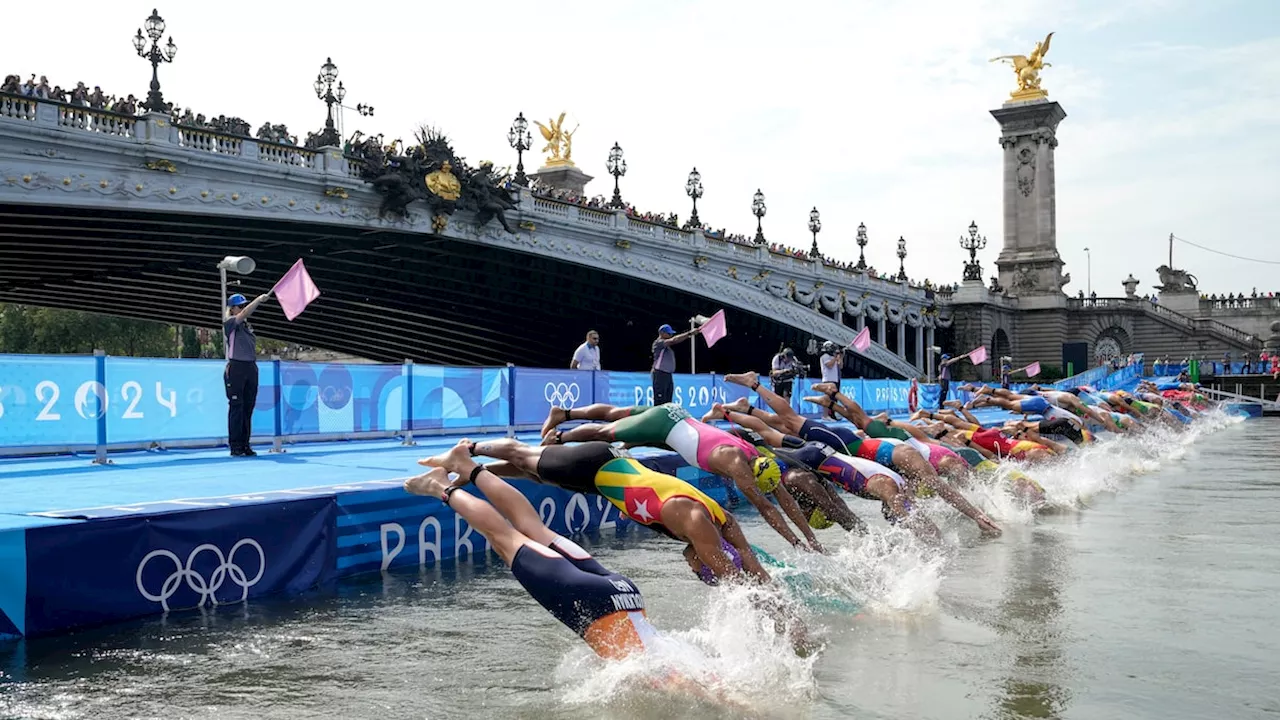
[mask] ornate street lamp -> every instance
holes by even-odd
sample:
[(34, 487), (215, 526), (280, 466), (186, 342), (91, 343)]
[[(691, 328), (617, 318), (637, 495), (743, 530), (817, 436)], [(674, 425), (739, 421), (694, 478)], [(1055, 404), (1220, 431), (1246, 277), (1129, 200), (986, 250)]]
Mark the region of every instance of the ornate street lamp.
[(509, 143), (512, 148), (517, 150), (518, 156), (517, 170), (514, 181), (517, 185), (527, 186), (527, 179), (522, 160), (523, 152), (529, 150), (532, 145), (532, 136), (528, 129), (528, 122), (520, 111), (509, 130), (507, 137)]
[(865, 224), (860, 223), (857, 229), (856, 242), (860, 249), (860, 257), (855, 269), (862, 270), (867, 269), (864, 252), (866, 246), (868, 242), (867, 230)]
[(762, 245), (766, 242), (762, 230), (762, 219), (765, 215), (767, 210), (763, 193), (759, 188), (754, 195), (751, 206), (752, 212), (757, 218), (757, 233), (754, 239), (755, 244)]
[(898, 275), (898, 279), (903, 281), (907, 280), (904, 263), (907, 255), (906, 242), (904, 237), (900, 236), (897, 245), (897, 255), (900, 260), (900, 271)]
[(968, 251), (970, 256), (969, 262), (965, 263), (963, 277), (964, 281), (982, 281), (982, 269), (976, 258), (976, 251), (986, 248), (987, 238), (978, 234), (978, 227), (975, 220), (968, 228), (968, 237), (961, 236), (959, 241), (962, 248)]
[[(162, 49), (159, 42), (165, 30), (165, 22), (154, 8), (152, 14), (145, 20), (146, 38), (143, 34), (143, 30), (139, 29), (133, 40), (133, 44), (139, 56), (151, 62), (153, 73), (147, 100), (142, 107), (148, 111), (162, 113), (167, 111), (158, 77), (158, 65), (163, 62), (171, 63), (176, 55), (177, 48), (170, 36), (167, 45)], [(147, 38), (151, 39), (151, 46), (147, 47)]]
[(324, 101), (327, 107), (327, 116), (324, 131), (315, 139), (318, 143), (317, 147), (327, 147), (340, 145), (341, 141), (334, 120), (334, 105), (340, 105), (346, 94), (343, 84), (339, 81), (335, 89), (334, 83), (338, 74), (338, 67), (332, 63), (331, 58), (326, 58), (326, 62), (321, 67), (321, 71), (312, 85), (318, 99)]
[(812, 246), (809, 252), (809, 257), (816, 260), (821, 257), (817, 242), (817, 233), (821, 230), (820, 213), (814, 206), (809, 215), (808, 227), (813, 236)]
[(607, 170), (615, 179), (615, 187), (612, 199), (608, 206), (612, 208), (622, 208), (625, 207), (620, 194), (619, 183), (619, 178), (625, 175), (627, 170), (627, 165), (623, 155), (623, 151), (619, 144), (615, 142), (609, 153), (606, 165)]
[(698, 199), (703, 196), (703, 187), (701, 181), (701, 176), (695, 167), (691, 172), (688, 177), (685, 190), (687, 195), (692, 199), (693, 203), (692, 213), (690, 217), (690, 223), (691, 227), (702, 227), (698, 217), (696, 204)]

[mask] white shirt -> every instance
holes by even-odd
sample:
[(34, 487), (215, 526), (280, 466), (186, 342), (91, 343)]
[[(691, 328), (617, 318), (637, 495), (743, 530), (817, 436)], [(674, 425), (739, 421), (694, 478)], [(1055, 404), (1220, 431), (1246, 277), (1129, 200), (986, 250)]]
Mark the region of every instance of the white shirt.
[(599, 345), (592, 347), (584, 341), (575, 351), (573, 355), (573, 359), (577, 364), (578, 369), (585, 370), (601, 370)]
[(823, 382), (840, 382), (841, 362), (836, 362), (829, 366), (827, 364), (832, 362), (835, 355), (823, 354), (820, 359), (821, 369), (821, 374)]

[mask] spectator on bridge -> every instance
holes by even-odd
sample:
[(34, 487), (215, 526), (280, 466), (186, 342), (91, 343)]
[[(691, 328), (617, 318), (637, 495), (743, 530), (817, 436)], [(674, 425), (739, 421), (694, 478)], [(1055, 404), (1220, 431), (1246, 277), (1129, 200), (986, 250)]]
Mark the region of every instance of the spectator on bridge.
[(230, 454), (235, 457), (249, 457), (257, 455), (250, 446), (252, 414), (256, 403), (259, 384), (256, 347), (256, 337), (248, 319), (257, 308), (269, 298), (269, 294), (260, 295), (251, 302), (238, 292), (228, 298), (223, 320), (225, 350), (227, 363), (224, 373), (225, 390), (228, 401), (228, 433)]
[(570, 367), (571, 369), (592, 370), (602, 370), (600, 359), (599, 338), (597, 331), (591, 329), (586, 336), (585, 342), (578, 346), (573, 355)]
[(677, 335), (668, 323), (659, 327), (659, 336), (652, 345), (652, 367), (651, 375), (654, 395), (653, 406), (672, 402), (674, 387), (673, 375), (676, 365), (674, 352), (670, 347), (689, 338), (698, 331), (692, 329)]

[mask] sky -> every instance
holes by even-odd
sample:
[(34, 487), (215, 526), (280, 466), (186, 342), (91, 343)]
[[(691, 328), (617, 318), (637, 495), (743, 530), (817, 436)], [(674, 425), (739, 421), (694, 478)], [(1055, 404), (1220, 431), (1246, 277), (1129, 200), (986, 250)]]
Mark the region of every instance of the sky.
[[(856, 227), (868, 227), (867, 261), (881, 271), (897, 270), (896, 240), (907, 238), (909, 276), (941, 282), (958, 282), (966, 255), (957, 242), (973, 220), (990, 243), (979, 256), (989, 277), (1003, 240), (999, 126), (990, 115), (1015, 87), (1011, 68), (988, 60), (1002, 54), (1027, 54), (1048, 31), (1055, 32), (1041, 84), (1065, 110), (1056, 156), (1058, 248), (1073, 278), (1067, 292), (1091, 289), (1104, 298), (1124, 294), (1120, 282), (1132, 272), (1143, 295), (1159, 282), (1155, 268), (1168, 261), (1169, 233), (1237, 259), (1176, 242), (1173, 263), (1197, 275), (1203, 292), (1279, 291), (1280, 151), (1280, 3), (1273, 0), (900, 0), (797, 0), (785, 3), (741, 0), (383, 3), (374, 12), (328, 2), (220, 3), (182, 2), (158, 8), (179, 50), (174, 63), (159, 68), (165, 99), (205, 115), (238, 115), (254, 126), (284, 122), (299, 137), (322, 126), (326, 110), (311, 88), (320, 66), (331, 55), (347, 90), (346, 105), (374, 105), (371, 119), (346, 110), (345, 129), (408, 139), (421, 123), (442, 129), (462, 157), (515, 166), (506, 133), (517, 112), (543, 122), (568, 111), (577, 166), (595, 177), (587, 191), (610, 196), (613, 182), (604, 167), (610, 146), (620, 143), (629, 166), (621, 192), (640, 211), (689, 213), (684, 180), (695, 165), (705, 187), (698, 214), (709, 226), (754, 235), (751, 198), (758, 188), (766, 195), (765, 235), (769, 240), (807, 249), (809, 209), (821, 211), (820, 248), (837, 259), (857, 260)], [(3, 73), (42, 74), (65, 88), (81, 81), (113, 94), (146, 96), (151, 69), (134, 52), (130, 38), (153, 9), (150, 3), (59, 2), (57, 24), (48, 30), (7, 34)], [(538, 141), (525, 169), (541, 166)]]

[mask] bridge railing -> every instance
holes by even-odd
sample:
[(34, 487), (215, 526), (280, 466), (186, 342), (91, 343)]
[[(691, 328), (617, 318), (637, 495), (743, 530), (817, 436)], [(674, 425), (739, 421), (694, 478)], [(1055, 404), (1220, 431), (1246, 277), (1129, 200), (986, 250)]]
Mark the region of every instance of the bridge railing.
[(1121, 309), (1140, 310), (1154, 314), (1171, 321), (1192, 332), (1213, 333), (1247, 346), (1257, 346), (1260, 340), (1251, 334), (1213, 319), (1201, 318), (1192, 318), (1145, 299), (1122, 297), (1120, 298), (1068, 298), (1067, 308), (1071, 310), (1106, 309)]
[[(552, 407), (579, 407), (598, 402), (624, 406), (653, 403), (649, 373), (503, 367), (449, 367), (414, 364), (326, 363), (262, 360), (258, 363), (260, 383), (253, 416), (254, 441), (279, 446), (287, 442), (386, 437), (412, 438), (414, 434), (513, 432), (538, 429)], [(227, 411), (222, 360), (111, 357), (99, 354), (91, 356), (0, 355), (0, 455), (93, 451), (102, 460), (108, 450), (213, 446), (225, 444)], [(678, 375), (673, 399), (699, 418), (715, 403), (756, 396), (743, 387), (726, 383), (721, 375)], [(905, 381), (848, 379), (841, 388), (870, 412), (907, 412), (909, 383)], [(810, 415), (818, 408), (800, 404), (814, 380), (796, 380), (794, 408)], [(937, 386), (920, 385), (920, 402), (936, 406)]]

